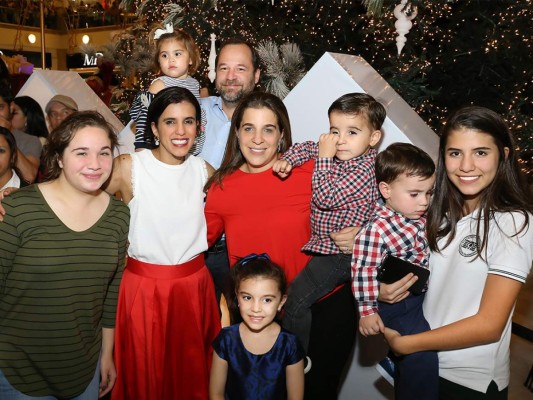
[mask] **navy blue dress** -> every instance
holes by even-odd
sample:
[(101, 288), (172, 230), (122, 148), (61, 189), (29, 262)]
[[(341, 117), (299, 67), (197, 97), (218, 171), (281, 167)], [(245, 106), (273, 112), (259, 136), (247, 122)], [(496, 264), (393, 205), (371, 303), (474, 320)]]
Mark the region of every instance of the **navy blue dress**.
[(213, 343), (213, 347), (218, 356), (228, 362), (228, 373), (225, 391), (225, 400), (287, 400), (286, 379), (286, 366), (295, 364), (304, 358), (304, 352), (295, 335), (282, 328), (273, 346), (267, 353), (259, 355), (250, 353), (244, 346), (239, 333), (239, 323), (222, 329)]

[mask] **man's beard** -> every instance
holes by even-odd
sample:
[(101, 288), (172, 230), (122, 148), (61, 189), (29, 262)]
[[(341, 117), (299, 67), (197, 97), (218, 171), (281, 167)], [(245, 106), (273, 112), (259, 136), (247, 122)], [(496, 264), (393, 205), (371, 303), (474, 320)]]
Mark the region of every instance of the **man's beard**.
[[(224, 85), (221, 85), (217, 89), (221, 97), (226, 103), (235, 104), (239, 102), (245, 95), (252, 92), (254, 88), (254, 82), (250, 82), (248, 89), (245, 84), (242, 84), (240, 89), (236, 91), (233, 90), (227, 91), (224, 89)], [(225, 85), (230, 85), (239, 84), (239, 82), (231, 81), (225, 81)]]
[(233, 91), (228, 92), (224, 91), (224, 89), (219, 90), (222, 99), (227, 103), (237, 103), (241, 100), (244, 95), (244, 91), (241, 87), (241, 89), (235, 92)]

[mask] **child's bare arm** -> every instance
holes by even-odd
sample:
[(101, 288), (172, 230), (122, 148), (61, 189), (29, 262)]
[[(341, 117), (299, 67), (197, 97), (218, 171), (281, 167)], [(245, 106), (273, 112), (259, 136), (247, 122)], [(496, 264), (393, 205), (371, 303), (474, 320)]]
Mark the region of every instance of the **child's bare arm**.
[(376, 335), (384, 332), (384, 325), (379, 315), (380, 314), (375, 313), (365, 317), (361, 317), (359, 321), (359, 329), (361, 334), (366, 337), (367, 336)]
[(159, 80), (155, 80), (150, 86), (148, 90), (151, 93), (156, 94), (160, 91), (165, 88), (165, 84), (161, 80), (157, 79)]
[(304, 396), (304, 364), (303, 359), (297, 363), (286, 367), (286, 380), (288, 400), (303, 400)]
[(224, 396), (227, 377), (228, 363), (217, 355), (216, 352), (213, 352), (213, 358), (212, 362), (210, 379), (209, 388), (209, 396), (210, 400), (224, 400)]

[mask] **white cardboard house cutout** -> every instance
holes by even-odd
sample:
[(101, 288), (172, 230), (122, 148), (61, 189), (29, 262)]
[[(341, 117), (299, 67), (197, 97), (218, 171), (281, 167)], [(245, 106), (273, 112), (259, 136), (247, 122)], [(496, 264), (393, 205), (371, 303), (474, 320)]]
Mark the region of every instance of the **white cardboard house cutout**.
[[(31, 75), (16, 96), (30, 96), (38, 102), (44, 111), (47, 103), (55, 94), (61, 94), (69, 96), (75, 100), (80, 110), (95, 110), (101, 113), (104, 117), (113, 127), (117, 133), (121, 132), (124, 127), (120, 120), (116, 117), (80, 76), (78, 73), (69, 71), (36, 70)], [(119, 135), (119, 152), (123, 153), (123, 141)]]
[(353, 92), (369, 93), (386, 107), (387, 117), (383, 127), (383, 137), (378, 149), (384, 149), (390, 144), (396, 142), (407, 142), (412, 143), (426, 151), (436, 161), (438, 148), (438, 137), (418, 115), (363, 58), (351, 55), (327, 52), (323, 55), (298, 84), (286, 97), (284, 101), (289, 113), (292, 131), (293, 144), (307, 140), (318, 140), (319, 135), (329, 131), (329, 127), (327, 111), (332, 102), (342, 95)]
[[(332, 102), (346, 93), (361, 92), (370, 94), (386, 107), (387, 117), (383, 125), (383, 135), (378, 150), (382, 150), (393, 142), (408, 142), (420, 147), (436, 161), (438, 152), (438, 137), (416, 113), (363, 58), (345, 54), (325, 53), (284, 100), (289, 113), (292, 131), (293, 143), (309, 140), (317, 141), (320, 134), (330, 131), (327, 111)], [(374, 367), (387, 354), (387, 349), (381, 336), (377, 336), (365, 338), (358, 334), (352, 361), (339, 394), (339, 400), (350, 400), (356, 398), (368, 400), (392, 400), (394, 395), (392, 386), (387, 383)]]

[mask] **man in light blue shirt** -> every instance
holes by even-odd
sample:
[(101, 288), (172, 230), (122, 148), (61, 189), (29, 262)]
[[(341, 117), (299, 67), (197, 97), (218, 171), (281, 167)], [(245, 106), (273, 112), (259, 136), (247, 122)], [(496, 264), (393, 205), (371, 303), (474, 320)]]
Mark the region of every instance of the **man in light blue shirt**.
[(230, 39), (223, 43), (216, 60), (216, 73), (215, 86), (220, 95), (201, 99), (201, 106), (205, 110), (207, 122), (206, 129), (206, 138), (200, 156), (217, 169), (221, 166), (231, 123), (231, 118), (235, 109), (241, 98), (253, 91), (259, 79), (260, 73), (258, 56), (254, 48), (246, 42), (238, 39)]
[(206, 139), (199, 156), (205, 160), (216, 169), (220, 167), (223, 157), (231, 123), (231, 118), (223, 110), (223, 101), (222, 97), (216, 96), (211, 96), (206, 98), (201, 98), (200, 102), (203, 110), (205, 110), (207, 123), (206, 128)]
[[(220, 167), (223, 159), (230, 128), (232, 115), (240, 100), (246, 95), (252, 92), (259, 79), (260, 74), (259, 63), (259, 58), (254, 48), (246, 42), (238, 39), (230, 39), (222, 44), (216, 60), (216, 73), (215, 86), (220, 95), (201, 99), (201, 107), (205, 110), (207, 122), (205, 134), (205, 142), (199, 155), (216, 169)], [(205, 262), (213, 277), (218, 301), (229, 279), (229, 266), (225, 235), (206, 251)]]

